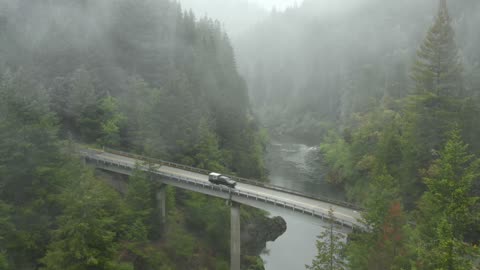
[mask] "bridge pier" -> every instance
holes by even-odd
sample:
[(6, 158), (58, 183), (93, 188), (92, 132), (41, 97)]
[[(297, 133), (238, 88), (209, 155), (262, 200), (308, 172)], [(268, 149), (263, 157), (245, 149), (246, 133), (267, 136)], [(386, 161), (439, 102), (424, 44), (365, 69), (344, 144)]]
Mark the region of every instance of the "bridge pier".
[(159, 222), (162, 226), (162, 230), (165, 225), (166, 221), (166, 185), (162, 184), (157, 188), (156, 195), (157, 208), (158, 214)]
[(240, 206), (238, 203), (232, 202), (231, 209), (230, 207), (231, 213), (231, 225), (230, 223), (231, 231), (231, 237), (230, 244), (231, 248), (230, 253), (230, 270), (240, 270), (241, 248), (241, 240), (240, 233), (241, 235), (240, 226)]

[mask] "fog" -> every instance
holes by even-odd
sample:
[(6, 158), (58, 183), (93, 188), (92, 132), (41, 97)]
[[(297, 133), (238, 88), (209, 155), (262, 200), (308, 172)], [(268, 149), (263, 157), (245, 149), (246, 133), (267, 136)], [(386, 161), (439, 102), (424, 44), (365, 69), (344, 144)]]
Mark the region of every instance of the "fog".
[[(283, 12), (288, 9), (292, 9), (302, 5), (304, 0), (178, 0), (186, 10), (192, 9), (198, 16), (206, 16), (220, 21), (226, 28), (229, 34), (232, 38), (236, 38), (242, 34), (247, 30), (267, 18), (271, 12)], [(336, 16), (347, 13), (362, 4), (362, 0), (348, 0), (338, 1), (318, 0), (314, 1), (308, 0), (305, 2), (310, 2), (315, 4), (314, 12), (318, 15), (327, 16)]]
[(220, 22), (227, 30), (231, 38), (232, 37), (236, 37), (263, 19), (268, 15), (268, 9), (264, 6), (258, 3), (252, 1), (236, 0), (181, 0), (180, 2), (185, 10), (191, 10), (199, 17), (207, 16)]
[[(405, 224), (419, 224), (418, 229), (450, 222), (442, 209), (467, 209), (461, 206), (425, 209), (422, 196), (433, 182), (423, 178), (439, 172), (438, 163), (447, 135), (457, 131), (468, 146), (458, 148), (480, 156), (480, 0), (447, 0), (450, 18), (438, 13), (440, 0), (68, 0), (0, 0), (0, 227), (14, 231), (15, 238), (0, 232), (0, 268), (15, 269), (67, 269), (69, 258), (77, 258), (76, 251), (91, 248), (81, 241), (69, 250), (64, 250), (66, 213), (73, 209), (90, 209), (91, 190), (84, 190), (85, 197), (75, 200), (75, 183), (95, 176), (72, 152), (72, 141), (100, 149), (107, 147), (199, 168), (274, 183), (302, 192), (335, 196), (363, 206), (370, 196), (385, 195), (371, 202), (384, 203), (378, 209), (388, 209), (394, 201), (395, 211), (405, 211)], [(158, 227), (153, 218), (126, 219), (138, 211), (113, 192), (114, 201), (109, 199), (91, 207), (106, 208), (122, 214), (95, 216), (85, 222), (119, 219), (101, 228), (113, 230), (133, 224), (141, 227), (138, 234), (121, 231), (99, 231), (95, 236), (110, 235), (104, 265), (130, 264), (124, 269), (133, 269), (133, 261), (149, 269), (168, 269), (191, 270), (193, 265), (206, 269), (228, 269), (229, 210), (222, 201), (169, 189), (168, 236), (153, 239), (161, 232), (146, 233)], [(291, 238), (279, 239), (280, 250), (295, 258), (311, 257), (315, 252), (288, 240), (299, 234), (309, 237), (312, 249), (317, 227), (307, 232), (288, 227)], [(261, 264), (259, 251), (264, 243), (245, 245), (243, 263)], [(480, 230), (450, 229), (472, 243), (480, 243)], [(242, 222), (254, 222), (267, 214), (242, 207)], [(363, 257), (352, 262), (364, 262), (363, 250), (376, 252), (381, 245), (364, 248), (363, 237), (352, 238)], [(266, 154), (276, 141), (283, 165)], [(465, 185), (455, 189), (469, 194), (480, 194), (480, 183), (478, 179), (475, 189)], [(413, 214), (427, 212), (434, 218), (430, 225)], [(424, 233), (416, 231), (406, 235), (402, 248), (414, 247), (409, 236)], [(135, 198), (153, 198), (148, 185)], [(412, 263), (419, 257), (412, 250), (403, 252)], [(442, 33), (432, 31), (432, 26), (440, 16)], [(376, 265), (376, 269), (410, 269), (406, 265), (392, 267)], [(436, 248), (438, 241), (433, 235), (429, 243), (420, 246)], [(291, 258), (277, 252), (278, 265)], [(439, 81), (450, 87), (444, 96)], [(455, 239), (455, 247), (464, 248), (463, 240)], [(369, 224), (373, 227), (389, 221), (385, 219)], [(424, 40), (443, 37), (433, 45)], [(28, 227), (31, 220), (39, 220), (39, 226)], [(127, 242), (136, 250), (121, 250)], [(370, 257), (387, 260), (386, 253)], [(385, 239), (384, 235), (375, 235), (370, 239)], [(249, 224), (244, 228), (255, 230), (256, 226)], [(139, 237), (139, 243), (127, 237)], [(296, 261), (302, 266), (310, 261)], [(457, 198), (448, 194), (444, 198)]]
[[(255, 107), (268, 125), (277, 127), (279, 132), (295, 132), (302, 136), (309, 137), (313, 134), (322, 134), (328, 127), (318, 123), (336, 121), (346, 115), (360, 111), (374, 103), (379, 102), (387, 91), (389, 95), (403, 96), (409, 92), (411, 88), (409, 73), (416, 51), (433, 20), (438, 6), (438, 1), (432, 0), (419, 1), (413, 0), (391, 2), (375, 0), (345, 0), (332, 3), (328, 1), (306, 1), (297, 8), (293, 8), (271, 15), (249, 31), (234, 39), (234, 46), (241, 73), (247, 80), (252, 101)], [(478, 1), (449, 1), (454, 28), (457, 32), (456, 41), (459, 45), (467, 69), (466, 76), (467, 84), (471, 86), (478, 76), (469, 77), (478, 65), (479, 59), (479, 50), (473, 46), (479, 42), (479, 33), (475, 28), (479, 23), (480, 5)]]
[[(374, 0), (351, 0), (329, 1), (307, 0), (297, 6), (273, 13), (240, 35), (234, 36), (233, 40), (238, 66), (247, 83), (252, 106), (257, 117), (273, 138), (289, 138), (292, 145), (299, 142), (314, 146), (321, 145), (326, 149), (320, 156), (319, 160), (326, 160), (330, 167), (322, 172), (328, 175), (316, 182), (328, 181), (345, 186), (348, 196), (356, 196), (362, 201), (371, 196), (366, 183), (372, 183), (372, 164), (383, 164), (385, 157), (375, 155), (376, 151), (391, 151), (396, 156), (387, 162), (401, 164), (402, 147), (408, 147), (416, 140), (423, 141), (414, 148), (423, 148), (427, 160), (436, 159), (429, 153), (441, 148), (444, 141), (432, 137), (447, 133), (454, 123), (462, 123), (470, 149), (478, 155), (480, 147), (475, 138), (480, 132), (470, 118), (474, 114), (478, 115), (478, 108), (467, 114), (459, 115), (433, 101), (435, 105), (416, 103), (413, 109), (407, 105), (418, 89), (413, 76), (418, 51), (422, 48), (424, 40), (437, 15), (439, 0), (408, 0), (396, 1)], [(458, 57), (464, 69), (458, 80), (464, 86), (451, 91), (465, 91), (473, 103), (478, 103), (480, 90), (480, 0), (452, 0), (447, 2), (453, 30), (455, 34), (454, 40), (448, 47), (455, 53), (453, 42), (458, 46)], [(410, 176), (404, 177), (405, 167), (393, 165), (392, 169), (402, 173), (390, 172), (400, 186), (404, 186), (405, 194), (402, 201), (406, 208), (415, 209), (417, 199), (423, 190), (417, 175), (419, 165)], [(382, 150), (382, 135), (393, 133), (402, 138), (407, 131), (405, 126), (410, 127), (412, 134), (404, 145), (397, 148), (391, 145)], [(306, 250), (293, 248), (287, 244), (271, 252), (273, 258), (286, 249), (291, 252), (284, 265), (303, 255)], [(420, 124), (407, 118), (417, 108), (417, 122), (422, 117), (430, 117)], [(410, 157), (403, 160), (405, 165), (419, 157)], [(371, 269), (371, 265), (351, 269)], [(405, 127), (393, 126), (399, 120)], [(447, 120), (450, 112), (456, 120)], [(391, 269), (385, 266), (377, 266), (378, 269)], [(404, 184), (415, 179), (413, 185)], [(291, 234), (296, 228), (289, 227)], [(477, 180), (477, 193), (480, 181)]]
[(240, 13), (246, 11), (241, 8), (259, 8), (265, 11), (277, 10), (278, 11), (284, 11), (286, 8), (300, 4), (304, 1), (302, 0), (222, 0), (224, 1), (216, 0), (180, 0), (180, 3), (186, 8), (193, 8), (195, 12), (202, 13), (211, 13), (210, 16), (220, 15), (220, 13), (224, 13), (224, 18), (226, 13), (232, 12), (231, 7), (237, 7), (237, 13)]

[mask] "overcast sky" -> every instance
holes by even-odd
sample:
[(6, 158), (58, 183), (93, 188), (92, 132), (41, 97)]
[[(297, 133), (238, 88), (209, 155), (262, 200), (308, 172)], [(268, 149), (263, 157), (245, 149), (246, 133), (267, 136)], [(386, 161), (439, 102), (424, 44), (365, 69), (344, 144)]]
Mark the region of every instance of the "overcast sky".
[(278, 11), (283, 10), (288, 7), (293, 6), (295, 3), (300, 4), (304, 1), (302, 0), (209, 0), (179, 0), (180, 3), (185, 4), (186, 7), (194, 7), (194, 9), (199, 9), (199, 7), (203, 7), (203, 9), (210, 10), (215, 10), (224, 7), (228, 7), (234, 4), (241, 4), (246, 5), (244, 4), (250, 3), (262, 8), (267, 11), (271, 11), (275, 7)]
[(287, 7), (291, 6), (295, 3), (299, 4), (304, 1), (302, 0), (250, 0), (248, 1), (253, 2), (263, 7), (268, 10), (270, 10), (274, 7), (281, 10), (285, 9)]
[(232, 38), (248, 29), (253, 25), (267, 17), (270, 11), (274, 8), (278, 11), (282, 11), (286, 8), (292, 6), (296, 3), (300, 4), (305, 0), (179, 0), (179, 1), (185, 9), (192, 9), (198, 17), (207, 16), (213, 19), (219, 20)]

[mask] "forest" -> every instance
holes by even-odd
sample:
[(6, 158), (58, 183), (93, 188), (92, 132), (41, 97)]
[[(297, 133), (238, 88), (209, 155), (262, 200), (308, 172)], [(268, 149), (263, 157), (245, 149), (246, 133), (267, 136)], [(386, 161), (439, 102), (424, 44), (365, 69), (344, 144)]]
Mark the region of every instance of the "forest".
[(478, 269), (480, 230), (480, 146), (478, 142), (480, 122), (480, 35), (478, 31), (480, 8), (478, 1), (401, 1), (393, 3), (371, 0), (323, 14), (318, 13), (320, 1), (305, 1), (301, 6), (271, 15), (269, 19), (258, 25), (238, 41), (239, 65), (248, 83), (254, 110), (273, 136), (293, 136), (309, 144), (320, 145), (320, 157), (328, 170), (326, 180), (344, 190), (351, 201), (362, 205), (364, 223), (370, 231), (358, 231), (349, 235), (345, 246), (343, 238), (333, 231), (321, 234), (317, 243), (318, 255), (306, 269)]
[[(245, 81), (237, 73), (231, 42), (219, 23), (207, 18), (196, 18), (192, 12), (183, 11), (179, 4), (168, 0), (154, 1), (83, 1), (43, 0), (9, 1), (1, 0), (0, 8), (0, 269), (76, 269), (228, 269), (229, 211), (223, 201), (168, 188), (168, 225), (162, 229), (155, 214), (154, 185), (141, 171), (129, 180), (127, 190), (120, 194), (106, 183), (109, 177), (86, 167), (76, 155), (75, 144), (80, 143), (100, 147), (110, 147), (206, 169), (259, 179), (266, 177), (262, 159), (265, 137), (251, 113)], [(244, 209), (241, 221), (247, 223), (262, 220), (263, 212)], [(245, 252), (245, 265), (258, 265), (258, 254)]]
[[(88, 168), (76, 152), (78, 144), (99, 148), (107, 147), (222, 173), (269, 182), (265, 156), (272, 138), (286, 136), (319, 147), (318, 159), (322, 161), (326, 182), (344, 192), (349, 201), (361, 206), (365, 230), (358, 229), (347, 235), (337, 233), (333, 222), (317, 237), (317, 255), (305, 269), (479, 270), (480, 253), (480, 31), (480, 1), (427, 0), (423, 1), (344, 0), (327, 8), (324, 0), (305, 0), (283, 10), (268, 11), (244, 1), (232, 2), (229, 11), (217, 7), (212, 14), (221, 14), (228, 24), (171, 0), (78, 0), (0, 0), (0, 270), (158, 270), (229, 269), (229, 209), (223, 200), (167, 187), (167, 224), (160, 223), (154, 192), (158, 185), (139, 169), (129, 178)], [(242, 270), (265, 270), (260, 254), (266, 242), (261, 236), (242, 244)], [(242, 234), (260, 234), (247, 230), (267, 227), (268, 212), (241, 207)], [(111, 184), (111, 180), (127, 182), (125, 190), (118, 192)]]

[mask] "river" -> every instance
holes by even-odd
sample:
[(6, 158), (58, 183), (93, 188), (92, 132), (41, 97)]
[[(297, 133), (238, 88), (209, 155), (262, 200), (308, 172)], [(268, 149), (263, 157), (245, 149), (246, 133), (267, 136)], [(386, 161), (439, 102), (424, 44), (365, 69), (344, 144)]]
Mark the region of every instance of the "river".
[[(304, 144), (274, 141), (269, 146), (267, 150), (266, 161), (266, 166), (270, 173), (269, 178), (271, 184), (280, 186), (298, 191), (329, 197), (335, 199), (344, 199), (343, 193), (337, 190), (326, 183), (324, 179), (324, 174), (321, 170), (321, 162), (318, 158), (318, 147), (308, 146)], [(265, 263), (265, 270), (300, 270), (305, 269), (305, 264), (310, 264), (316, 253), (315, 239), (323, 230), (322, 224), (316, 224), (300, 219), (297, 216), (281, 214), (287, 223), (287, 231), (275, 241), (267, 243), (266, 253), (261, 256)], [(280, 215), (274, 211), (269, 212), (273, 216)]]

